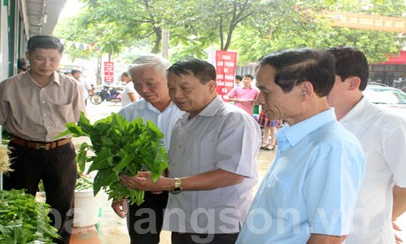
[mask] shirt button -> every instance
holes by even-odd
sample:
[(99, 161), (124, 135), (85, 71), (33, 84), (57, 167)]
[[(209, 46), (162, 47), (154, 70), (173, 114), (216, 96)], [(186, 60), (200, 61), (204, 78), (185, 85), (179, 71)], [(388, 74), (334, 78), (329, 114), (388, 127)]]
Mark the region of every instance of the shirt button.
[(45, 102), (47, 101), (42, 101), (43, 104), (47, 103)]

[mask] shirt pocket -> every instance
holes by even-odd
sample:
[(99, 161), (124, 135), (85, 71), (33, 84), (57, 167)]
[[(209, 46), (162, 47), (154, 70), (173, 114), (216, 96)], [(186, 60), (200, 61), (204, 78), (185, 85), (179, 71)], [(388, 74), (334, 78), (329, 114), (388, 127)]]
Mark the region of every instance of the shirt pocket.
[(292, 190), (292, 186), (283, 181), (276, 175), (272, 175), (272, 177), (266, 187), (264, 193), (265, 201), (269, 210), (271, 215), (275, 217), (280, 217), (281, 213), (282, 213), (292, 206), (291, 197)]
[(216, 169), (215, 166), (216, 161), (214, 163), (215, 157), (216, 144), (214, 141), (208, 140), (201, 140), (199, 141), (194, 141), (193, 144), (193, 163), (192, 167), (195, 174), (197, 173), (201, 173), (209, 171)]
[(72, 103), (59, 105), (60, 104), (52, 104), (51, 102), (50, 106), (51, 112), (51, 120), (55, 123), (57, 124), (60, 123), (75, 122), (74, 114), (73, 111), (73, 107)]

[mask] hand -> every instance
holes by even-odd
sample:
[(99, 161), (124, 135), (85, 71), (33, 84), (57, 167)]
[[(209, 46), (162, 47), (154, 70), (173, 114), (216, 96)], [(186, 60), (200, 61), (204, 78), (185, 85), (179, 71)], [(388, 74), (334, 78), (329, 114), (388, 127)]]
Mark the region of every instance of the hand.
[(137, 172), (139, 173), (135, 176), (130, 176), (123, 174), (120, 175), (120, 182), (124, 185), (130, 188), (147, 191), (156, 192), (161, 192), (166, 189), (163, 186), (164, 181), (169, 179), (162, 176), (155, 182), (152, 181), (150, 172)]
[[(404, 242), (403, 241), (397, 233), (395, 231), (395, 238), (396, 244), (400, 244)], [(402, 230), (399, 225), (396, 225), (398, 224), (394, 221), (392, 221), (393, 229), (396, 231), (402, 231)]]
[(124, 218), (126, 215), (128, 211), (128, 203), (126, 199), (122, 199), (120, 200), (113, 200), (111, 207), (112, 207), (114, 211), (119, 217)]

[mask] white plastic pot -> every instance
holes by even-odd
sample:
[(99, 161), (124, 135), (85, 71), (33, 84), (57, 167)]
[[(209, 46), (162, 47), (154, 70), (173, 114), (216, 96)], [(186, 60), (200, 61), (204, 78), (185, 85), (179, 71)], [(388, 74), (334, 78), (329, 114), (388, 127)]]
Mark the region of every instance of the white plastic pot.
[(100, 204), (100, 200), (98, 196), (93, 196), (93, 189), (85, 190), (75, 191), (75, 205), (74, 212), (73, 227), (83, 227), (95, 225), (98, 221), (99, 210)]

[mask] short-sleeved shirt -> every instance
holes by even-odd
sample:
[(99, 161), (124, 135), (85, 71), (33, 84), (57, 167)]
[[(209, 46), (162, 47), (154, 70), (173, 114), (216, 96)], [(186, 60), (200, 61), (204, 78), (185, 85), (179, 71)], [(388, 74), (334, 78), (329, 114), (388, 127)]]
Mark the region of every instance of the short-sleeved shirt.
[[(253, 87), (247, 88), (243, 86), (237, 86), (239, 87), (235, 87), (226, 95), (231, 98), (236, 98), (246, 100), (255, 100), (257, 99), (259, 95), (259, 91), (257, 88)], [(237, 102), (233, 104), (245, 110), (248, 114), (252, 115), (253, 111), (254, 101), (245, 102)]]
[(183, 191), (178, 194), (170, 193), (165, 214), (164, 229), (177, 232), (196, 233), (238, 233), (253, 198), (253, 186), (257, 183), (258, 173), (256, 157), (260, 146), (260, 129), (256, 122), (251, 116), (235, 106), (222, 101), (220, 97), (217, 97), (195, 117), (189, 120), (188, 113), (182, 116), (175, 126), (173, 131), (169, 156), (169, 177), (181, 177), (195, 175), (220, 169), (245, 177), (241, 183), (211, 190), (189, 191)]
[(134, 93), (134, 94), (137, 99), (138, 95), (138, 94), (135, 89), (132, 80), (125, 85), (122, 94), (121, 92), (122, 103), (122, 107), (123, 107), (131, 103), (133, 102), (130, 99), (129, 94)]
[(83, 87), (83, 91), (84, 97), (86, 100), (89, 96), (89, 90), (93, 89), (92, 88), (91, 84), (90, 82), (86, 80), (80, 79), (79, 81), (82, 85)]
[(358, 199), (353, 220), (351, 232), (347, 238), (345, 243), (391, 244), (395, 243), (394, 234), (392, 225), (393, 189), (394, 185), (401, 187), (406, 187), (406, 150), (402, 150), (406, 147), (406, 123), (402, 118), (372, 104), (364, 97), (356, 106), (339, 121), (343, 126), (354, 134), (360, 140), (367, 160), (365, 178), (362, 184), (360, 195)]
[(237, 243), (276, 243), (281, 244), (306, 243), (310, 237), (311, 233), (340, 236), (348, 234), (352, 216), (364, 173), (365, 162), (361, 146), (357, 139), (337, 122), (333, 109), (329, 109), (292, 126), (286, 126), (277, 132), (278, 150), (274, 162), (264, 178), (251, 207), (249, 215), (239, 236)]
[(161, 112), (157, 109), (150, 103), (143, 99), (129, 105), (121, 109), (118, 113), (123, 116), (126, 120), (131, 121), (138, 118), (142, 118), (145, 124), (149, 120), (153, 122), (160, 130), (164, 135), (163, 142), (166, 149), (168, 152), (170, 145), (170, 141), (172, 133), (172, 129), (182, 113), (183, 113), (175, 104), (171, 102), (165, 110)]
[(37, 84), (28, 71), (7, 79), (0, 83), (0, 123), (13, 135), (26, 140), (45, 142), (58, 140), (55, 137), (67, 129), (65, 124), (69, 122), (78, 122), (79, 120), (81, 111), (85, 112), (85, 108), (82, 85), (77, 81), (57, 72), (54, 72), (52, 81), (47, 86), (43, 87)]

